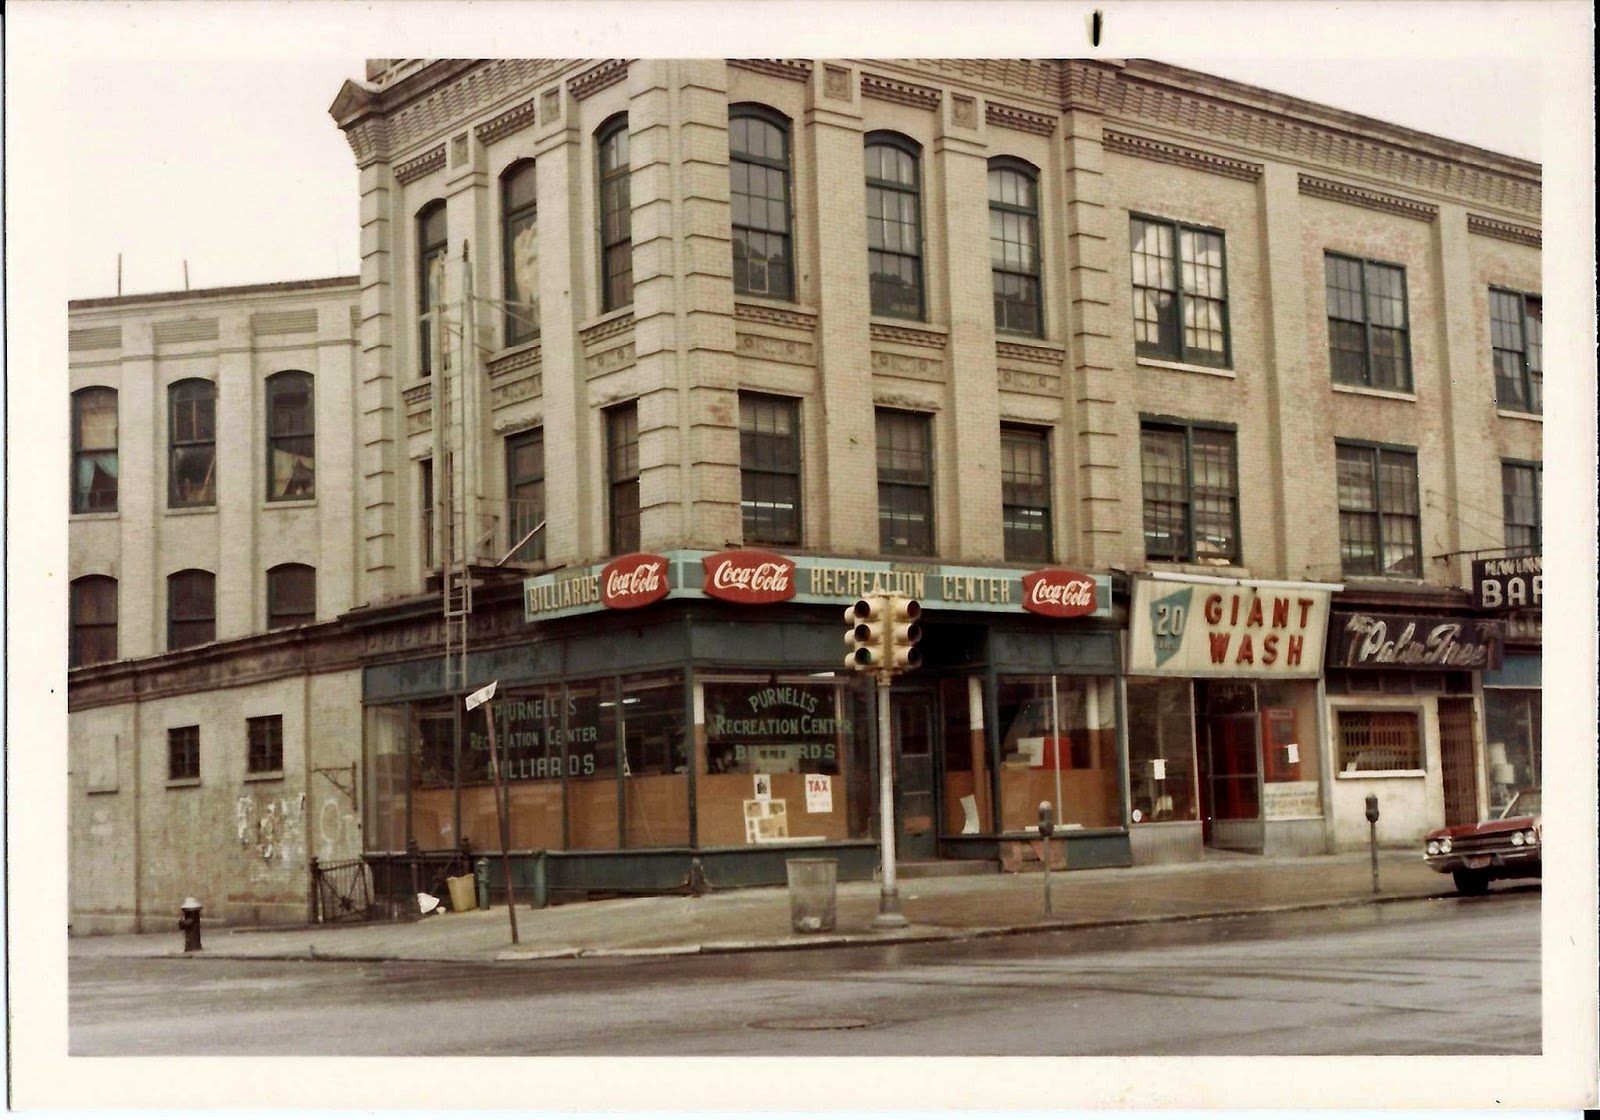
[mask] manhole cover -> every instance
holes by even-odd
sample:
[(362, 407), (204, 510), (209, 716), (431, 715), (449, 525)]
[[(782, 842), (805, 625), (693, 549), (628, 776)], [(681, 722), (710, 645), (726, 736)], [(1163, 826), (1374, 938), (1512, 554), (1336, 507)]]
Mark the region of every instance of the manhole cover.
[(873, 1020), (861, 1017), (845, 1016), (814, 1016), (760, 1020), (748, 1025), (754, 1028), (772, 1030), (800, 1030), (813, 1031), (858, 1029), (875, 1025)]

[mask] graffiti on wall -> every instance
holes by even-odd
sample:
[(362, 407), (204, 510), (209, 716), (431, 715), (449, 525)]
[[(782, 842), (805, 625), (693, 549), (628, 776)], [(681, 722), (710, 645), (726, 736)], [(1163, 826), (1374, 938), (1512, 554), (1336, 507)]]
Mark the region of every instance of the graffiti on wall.
[(235, 818), (237, 840), (241, 848), (252, 853), (265, 862), (279, 861), (286, 864), (303, 861), (305, 857), (304, 818), (306, 797), (303, 793), (295, 797), (257, 797), (251, 794), (241, 795), (236, 801)]

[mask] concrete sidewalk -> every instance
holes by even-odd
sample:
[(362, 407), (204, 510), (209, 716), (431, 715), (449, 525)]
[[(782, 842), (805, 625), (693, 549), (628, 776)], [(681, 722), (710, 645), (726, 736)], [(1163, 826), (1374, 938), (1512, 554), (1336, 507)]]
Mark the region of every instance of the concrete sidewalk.
[(1417, 854), (1380, 852), (1379, 892), (1374, 893), (1368, 852), (1279, 859), (1243, 856), (1210, 857), (1194, 864), (1051, 872), (1053, 918), (1043, 916), (1043, 872), (899, 879), (898, 892), (905, 929), (873, 930), (882, 892), (877, 882), (847, 882), (838, 885), (836, 929), (804, 934), (792, 931), (788, 891), (781, 887), (738, 890), (705, 895), (617, 899), (517, 911), (519, 943), (512, 944), (506, 908), (439, 914), (408, 921), (246, 930), (206, 927), (200, 952), (185, 954), (175, 913), (170, 932), (69, 938), (70, 960), (165, 957), (490, 962), (586, 957), (658, 956), (955, 939), (1300, 909), (1332, 908), (1443, 896), (1454, 892), (1450, 879), (1428, 869)]

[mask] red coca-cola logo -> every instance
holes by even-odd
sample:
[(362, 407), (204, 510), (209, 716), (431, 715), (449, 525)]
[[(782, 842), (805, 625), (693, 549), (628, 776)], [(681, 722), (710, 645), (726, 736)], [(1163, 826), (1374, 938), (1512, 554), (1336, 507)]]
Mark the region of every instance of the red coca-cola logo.
[(601, 599), (605, 606), (612, 609), (632, 609), (645, 606), (663, 598), (668, 594), (667, 559), (661, 555), (637, 553), (620, 557), (607, 564), (600, 574)]
[(777, 554), (758, 550), (736, 550), (713, 554), (702, 559), (705, 572), (704, 592), (711, 597), (741, 604), (766, 604), (792, 599), (796, 593), (795, 573), (796, 565), (792, 560)]
[(1046, 569), (1022, 576), (1023, 605), (1026, 610), (1049, 617), (1068, 618), (1093, 614), (1097, 608), (1096, 582), (1092, 576), (1076, 571), (1064, 569)]

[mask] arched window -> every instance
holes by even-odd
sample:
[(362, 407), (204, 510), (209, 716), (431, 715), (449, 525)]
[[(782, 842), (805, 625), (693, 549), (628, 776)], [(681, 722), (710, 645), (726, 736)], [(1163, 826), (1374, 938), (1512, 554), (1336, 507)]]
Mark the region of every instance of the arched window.
[(215, 640), (215, 608), (214, 575), (209, 571), (191, 569), (170, 574), (167, 582), (168, 650), (175, 650)]
[[(433, 360), (433, 343), (432, 326), (435, 309), (445, 298), (444, 271), (448, 245), (446, 202), (437, 199), (423, 208), (417, 215), (417, 278), (419, 330), (418, 368), (422, 377), (431, 376)], [(445, 341), (441, 334), (440, 343)]]
[(72, 395), (72, 513), (116, 512), (118, 499), (118, 392), (106, 386), (81, 389)]
[(628, 122), (626, 114), (619, 114), (606, 122), (596, 133), (598, 176), (598, 207), (600, 228), (602, 311), (609, 311), (630, 305), (633, 299), (630, 176)]
[(778, 113), (757, 105), (736, 105), (730, 110), (729, 133), (730, 163), (730, 194), (734, 282), (735, 292), (786, 300), (793, 299), (793, 270), (791, 249), (789, 121)]
[(991, 159), (988, 172), (989, 218), (995, 325), (997, 331), (1040, 337), (1042, 332), (1039, 235), (1038, 170), (1020, 160)]
[(307, 624), (316, 621), (316, 570), (305, 564), (288, 563), (277, 565), (267, 571), (267, 629)]
[(523, 160), (511, 165), (501, 176), (502, 236), (504, 312), (504, 346), (511, 346), (537, 338), (539, 334), (539, 304), (537, 211), (535, 165), (532, 160)]
[(216, 503), (215, 385), (207, 380), (191, 379), (178, 382), (169, 387), (169, 507), (210, 506)]
[(107, 576), (91, 575), (73, 581), (70, 588), (70, 633), (69, 668), (117, 659), (117, 625), (118, 587), (116, 579)]
[(865, 143), (865, 167), (871, 313), (875, 315), (920, 320), (924, 318), (922, 243), (920, 227), (920, 147), (908, 138), (894, 133), (868, 133)]
[(315, 468), (313, 386), (312, 374), (300, 371), (285, 371), (273, 375), (266, 380), (267, 440), (268, 451), (267, 474), (269, 500), (304, 499), (314, 497)]

